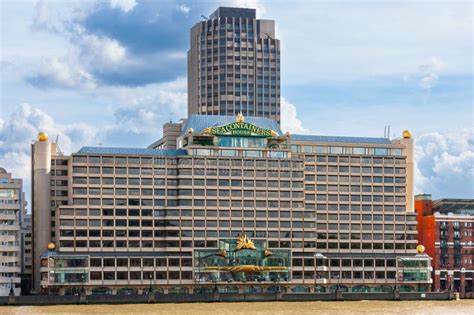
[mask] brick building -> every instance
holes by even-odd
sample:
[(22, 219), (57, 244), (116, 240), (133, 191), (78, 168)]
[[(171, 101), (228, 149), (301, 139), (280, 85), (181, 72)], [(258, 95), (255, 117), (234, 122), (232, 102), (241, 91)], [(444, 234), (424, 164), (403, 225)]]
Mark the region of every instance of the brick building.
[(473, 275), (474, 267), (473, 263), (474, 259), (474, 199), (442, 199), (431, 201), (431, 195), (417, 195), (415, 198), (415, 206), (418, 218), (418, 241), (425, 246), (427, 254), (433, 258), (432, 264), (434, 269), (433, 280), (433, 291), (451, 289), (460, 293), (461, 297), (470, 298), (474, 297), (474, 290)]

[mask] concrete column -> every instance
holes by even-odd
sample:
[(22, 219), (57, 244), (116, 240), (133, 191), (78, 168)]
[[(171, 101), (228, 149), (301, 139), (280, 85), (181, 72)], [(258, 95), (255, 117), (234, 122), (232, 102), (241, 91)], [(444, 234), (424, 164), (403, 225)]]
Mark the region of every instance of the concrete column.
[(394, 291), (394, 300), (400, 300), (400, 292), (398, 288)]
[(42, 254), (47, 251), (47, 246), (51, 239), (51, 188), (50, 184), (51, 176), (51, 160), (52, 146), (47, 138), (39, 137), (39, 141), (35, 141), (32, 147), (32, 197), (33, 201), (32, 210), (32, 223), (33, 265), (33, 289), (39, 293), (41, 285), (40, 259)]
[(8, 305), (15, 305), (16, 303), (16, 297), (14, 292), (10, 292), (10, 294), (8, 296)]
[(460, 272), (460, 291), (459, 289), (460, 297), (463, 298), (464, 298), (465, 294), (465, 274), (464, 272)]
[(414, 141), (410, 132), (409, 137), (404, 131), (404, 138), (399, 141), (405, 146), (406, 164), (406, 212), (415, 212), (414, 201)]

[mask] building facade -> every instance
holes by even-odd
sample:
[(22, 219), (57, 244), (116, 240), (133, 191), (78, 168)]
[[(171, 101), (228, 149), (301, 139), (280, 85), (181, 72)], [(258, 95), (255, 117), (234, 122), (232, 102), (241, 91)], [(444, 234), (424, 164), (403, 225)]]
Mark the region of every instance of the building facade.
[[(358, 292), (400, 290), (427, 290), (431, 281), (430, 257), (417, 253), (417, 224), (413, 201), (413, 139), (408, 131), (400, 139), (290, 135), (281, 133), (277, 121), (258, 117), (192, 115), (183, 123), (176, 149), (85, 147), (69, 156), (59, 154), (54, 143), (42, 137), (33, 144), (33, 164), (51, 172), (34, 171), (34, 191), (49, 190), (44, 206), (34, 205), (33, 214), (36, 232), (51, 229), (42, 242), (35, 241), (35, 257), (39, 254), (36, 286), (51, 293), (72, 294), (83, 288), (89, 294), (118, 294), (141, 293), (151, 289), (166, 293), (201, 292), (265, 292), (279, 290), (294, 292), (326, 292), (340, 290)], [(60, 190), (61, 203), (54, 199)], [(52, 171), (58, 164), (63, 172)], [(49, 186), (59, 181), (62, 186)], [(46, 229), (37, 224), (48, 224)]]
[(26, 295), (30, 293), (32, 289), (32, 229), (31, 214), (26, 214), (21, 221), (21, 251), (22, 255), (21, 262), (21, 294)]
[(430, 195), (416, 195), (416, 208), (418, 217), (419, 233), (419, 242), (425, 246), (427, 254), (433, 258), (433, 290), (452, 290), (460, 293), (461, 298), (470, 298), (474, 297), (474, 284), (473, 280), (474, 268), (474, 199), (441, 199), (432, 201)]
[(17, 179), (12, 177), (11, 173), (7, 173), (6, 169), (0, 168), (0, 296), (8, 296), (13, 288), (14, 295), (20, 295), (20, 285), (21, 281), (20, 277), (22, 257), (21, 246), (21, 235), (20, 231), (22, 218), (25, 214), (26, 208), (26, 203), (23, 188), (23, 184), (21, 179)]
[(275, 21), (256, 19), (256, 9), (249, 9), (220, 7), (207, 19), (198, 23), (191, 29), (190, 48), (188, 52), (188, 115), (200, 114), (207, 115), (228, 115), (232, 116), (242, 113), (246, 116), (266, 117), (280, 122), (280, 42), (275, 37)]
[(38, 143), (31, 146), (32, 158), (32, 219), (32, 260), (33, 264), (32, 283), (32, 292), (38, 292), (41, 290), (40, 283), (40, 265), (41, 255), (48, 249), (48, 242), (56, 242), (55, 226), (56, 210), (58, 206), (69, 204), (68, 194), (69, 180), (68, 166), (69, 168), (69, 157), (64, 157), (58, 150), (57, 143), (50, 143), (45, 133), (38, 134)]

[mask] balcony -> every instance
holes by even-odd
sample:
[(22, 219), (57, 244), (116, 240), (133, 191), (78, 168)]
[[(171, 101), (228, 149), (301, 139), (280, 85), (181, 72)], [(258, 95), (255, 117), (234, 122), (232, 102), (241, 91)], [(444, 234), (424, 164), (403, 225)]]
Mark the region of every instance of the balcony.
[(0, 283), (9, 283), (7, 284), (11, 283), (11, 281), (16, 284), (20, 284), (21, 280), (19, 277), (0, 277)]
[(2, 245), (1, 248), (2, 252), (20, 252), (20, 246), (11, 246), (5, 245), (7, 246)]
[(0, 225), (0, 229), (4, 231), (18, 231), (20, 230), (20, 226), (17, 224), (13, 225), (9, 225), (4, 224)]
[(0, 267), (0, 273), (18, 273), (18, 275), (21, 271), (20, 267)]
[(18, 219), (16, 215), (14, 214), (4, 214), (0, 213), (0, 220), (9, 220), (16, 221)]

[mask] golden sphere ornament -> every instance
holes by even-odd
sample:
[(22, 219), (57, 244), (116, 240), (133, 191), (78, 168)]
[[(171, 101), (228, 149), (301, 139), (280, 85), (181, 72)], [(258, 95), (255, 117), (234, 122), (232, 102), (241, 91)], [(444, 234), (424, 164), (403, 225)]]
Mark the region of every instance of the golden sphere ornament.
[(49, 140), (48, 139), (48, 134), (45, 132), (39, 132), (37, 137), (38, 141), (42, 141), (41, 142)]
[(408, 130), (404, 130), (402, 134), (403, 138), (408, 139), (412, 138), (412, 132)]
[(416, 250), (419, 251), (417, 252), (421, 254), (425, 252), (425, 248), (424, 246), (420, 244), (421, 245), (417, 245)]
[(49, 242), (47, 246), (47, 247), (49, 251), (53, 251), (57, 248), (56, 247), (55, 243), (51, 242)]

